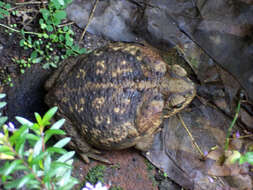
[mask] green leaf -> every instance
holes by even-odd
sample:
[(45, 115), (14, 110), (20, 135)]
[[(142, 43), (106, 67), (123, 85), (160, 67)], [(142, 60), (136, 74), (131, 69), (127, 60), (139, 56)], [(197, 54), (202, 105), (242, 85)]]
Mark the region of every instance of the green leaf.
[(0, 145), (0, 153), (10, 152), (12, 150), (10, 148), (6, 146)]
[(33, 158), (30, 162), (32, 165), (37, 164), (35, 165), (39, 165), (39, 162), (43, 160), (43, 158), (49, 153), (47, 152), (41, 152), (40, 154), (35, 157), (33, 157)]
[(43, 33), (43, 37), (46, 39), (48, 39), (48, 37), (49, 37), (47, 33)]
[(8, 2), (5, 6), (6, 9), (10, 9), (11, 7), (11, 6)]
[(64, 6), (65, 3), (64, 0), (58, 0), (58, 3), (63, 6)]
[[(31, 54), (30, 58), (33, 59), (35, 59), (36, 58), (38, 54), (36, 50), (34, 50)], [(37, 41), (36, 40), (36, 42), (37, 42)]]
[(35, 63), (40, 63), (43, 59), (43, 57), (38, 57), (34, 59), (32, 59), (32, 63), (37, 64)]
[(61, 34), (59, 35), (59, 39), (62, 43), (65, 39), (65, 38), (63, 34)]
[(53, 15), (53, 21), (55, 25), (59, 25), (60, 24), (62, 19), (65, 19), (67, 15), (65, 11), (63, 10), (56, 10), (54, 14)]
[[(40, 19), (39, 21), (40, 25), (41, 30), (42, 29), (46, 29), (47, 27), (48, 26), (44, 23), (43, 19)], [(42, 34), (39, 34), (38, 36), (40, 39), (42, 37)], [(40, 37), (40, 36), (41, 36), (41, 37)]]
[(2, 99), (6, 97), (6, 94), (0, 93), (0, 99)]
[(25, 34), (25, 33), (24, 29), (22, 29), (21, 28), (20, 33), (23, 37)]
[(14, 155), (16, 155), (12, 152), (4, 152), (6, 153), (1, 153), (0, 155), (0, 159), (3, 160), (14, 160), (15, 159)]
[(66, 34), (66, 42), (64, 43), (68, 46), (72, 46), (74, 41), (73, 38), (69, 37), (67, 37), (68, 34)]
[(42, 14), (42, 15), (46, 22), (47, 22), (48, 18), (50, 15), (50, 14), (49, 10), (45, 9), (40, 9), (40, 11)]
[(67, 184), (61, 187), (59, 187), (59, 190), (66, 190), (73, 189), (74, 186), (80, 182), (76, 179), (74, 178), (71, 179), (73, 180), (69, 180)]
[(52, 161), (51, 168), (48, 173), (48, 176), (51, 177), (55, 176), (60, 173), (61, 170), (62, 172), (62, 169), (70, 169), (73, 167), (69, 165), (64, 163), (54, 161), (53, 163)]
[(19, 188), (23, 187), (23, 186), (34, 178), (35, 178), (33, 174), (31, 173), (29, 174), (28, 174), (21, 178), (18, 184), (17, 183), (17, 188)]
[(53, 32), (53, 26), (49, 24), (48, 26), (47, 24), (47, 28), (46, 28), (48, 32)]
[(53, 124), (50, 128), (51, 129), (60, 129), (63, 125), (65, 121), (65, 119), (61, 119), (59, 120)]
[(40, 125), (36, 123), (34, 124), (33, 125), (31, 128), (37, 135), (41, 135)]
[(7, 176), (12, 173), (17, 166), (22, 164), (24, 162), (21, 160), (15, 160), (11, 162), (5, 169), (3, 173), (3, 175)]
[(50, 147), (46, 150), (47, 152), (52, 154), (53, 153), (65, 154), (67, 151), (65, 149), (56, 147)]
[(43, 142), (41, 137), (39, 140), (40, 141), (37, 141), (34, 147), (33, 156), (33, 158), (40, 154), (41, 150), (42, 152), (42, 148)]
[(19, 155), (19, 156), (23, 157), (24, 151), (25, 138), (23, 137), (21, 137), (21, 139), (20, 137), (16, 143), (15, 150)]
[(40, 115), (36, 112), (34, 113), (35, 115), (36, 120), (39, 125), (42, 125), (42, 119)]
[(58, 42), (58, 36), (55, 34), (50, 34), (50, 38), (52, 41), (53, 42)]
[(82, 54), (87, 53), (87, 52), (86, 48), (82, 48), (78, 50), (79, 54)]
[(75, 153), (75, 151), (72, 151), (68, 152), (60, 157), (60, 158), (57, 159), (58, 162), (65, 162), (73, 157)]
[(54, 9), (60, 9), (61, 5), (59, 2), (59, 0), (51, 0), (51, 2), (52, 2), (54, 7), (56, 8)]
[(50, 129), (46, 131), (45, 134), (45, 142), (47, 142), (50, 138), (52, 135), (65, 135), (65, 132), (63, 130), (57, 129)]
[(9, 118), (5, 116), (1, 116), (3, 117), (0, 117), (0, 127), (5, 124), (5, 123), (8, 119)]
[(41, 189), (41, 185), (40, 182), (34, 179), (32, 180), (30, 180), (28, 185), (27, 183), (28, 190), (29, 189), (35, 189), (33, 190), (37, 189)]
[(69, 28), (68, 26), (64, 26), (63, 29), (64, 32), (66, 32), (70, 29)]
[(44, 162), (44, 169), (45, 173), (48, 173), (46, 172), (50, 170), (52, 160), (50, 154), (48, 154), (45, 159)]
[(28, 140), (34, 141), (38, 141), (40, 137), (35, 135), (31, 133), (27, 133), (29, 134), (26, 134), (25, 138)]
[(242, 164), (247, 162), (252, 165), (253, 165), (253, 152), (247, 152), (246, 154), (241, 157), (239, 163)]
[(62, 139), (56, 143), (55, 143), (53, 147), (63, 148), (61, 147), (63, 147), (70, 142), (71, 138), (70, 137), (66, 137)]
[(22, 125), (18, 130), (14, 131), (13, 135), (11, 136), (9, 140), (12, 145), (13, 145), (17, 142), (19, 138), (24, 138), (25, 140), (25, 134), (27, 134), (29, 130), (28, 131), (28, 126), (26, 125)]
[(27, 125), (28, 127), (32, 127), (33, 125), (33, 123), (26, 119), (22, 117), (17, 116), (15, 117), (17, 121), (23, 125)]
[(66, 184), (58, 188), (60, 189), (57, 190), (66, 190), (73, 189), (73, 185), (74, 186), (80, 182), (76, 179), (72, 177), (71, 177), (67, 179), (69, 180), (64, 183)]
[(46, 114), (43, 116), (42, 122), (44, 125), (45, 126), (50, 124), (49, 120), (52, 118), (57, 111), (58, 108), (56, 107), (51, 108), (48, 112), (47, 110)]
[(9, 12), (8, 11), (1, 8), (0, 9), (0, 13), (7, 16), (8, 14), (9, 16)]
[(7, 189), (13, 189), (11, 188), (16, 189), (17, 186), (20, 180), (21, 179), (15, 179), (17, 180), (12, 180), (5, 184), (4, 187)]
[(0, 102), (0, 109), (4, 107), (4, 105), (5, 107), (7, 103), (5, 102)]

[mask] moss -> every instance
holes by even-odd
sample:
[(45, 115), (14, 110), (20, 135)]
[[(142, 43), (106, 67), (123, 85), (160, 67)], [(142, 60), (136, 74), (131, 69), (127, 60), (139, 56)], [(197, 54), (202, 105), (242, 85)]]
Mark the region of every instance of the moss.
[(104, 171), (106, 170), (106, 166), (104, 165), (96, 165), (96, 166), (90, 169), (85, 178), (86, 180), (87, 181), (93, 184), (93, 185), (97, 183), (99, 181), (103, 183), (104, 183)]

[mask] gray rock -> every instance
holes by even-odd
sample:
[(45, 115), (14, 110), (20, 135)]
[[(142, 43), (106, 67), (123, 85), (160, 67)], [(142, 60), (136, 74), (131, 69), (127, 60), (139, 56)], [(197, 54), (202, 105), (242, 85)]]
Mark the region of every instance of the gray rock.
[[(110, 1), (99, 1), (96, 8), (94, 15), (87, 29), (87, 31), (93, 34), (100, 35), (111, 40), (118, 41), (127, 41), (127, 42), (136, 40), (136, 35), (132, 31), (131, 27), (131, 23), (135, 20), (135, 16), (137, 11), (137, 6), (127, 1), (108, 0)], [(67, 8), (67, 12), (69, 19), (73, 20), (79, 27), (84, 28), (87, 24), (90, 13), (93, 7), (93, 5), (90, 0), (76, 0)]]

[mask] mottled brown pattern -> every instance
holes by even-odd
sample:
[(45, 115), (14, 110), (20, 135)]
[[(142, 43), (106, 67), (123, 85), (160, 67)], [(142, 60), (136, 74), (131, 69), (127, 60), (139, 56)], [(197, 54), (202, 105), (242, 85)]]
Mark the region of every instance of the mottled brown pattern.
[(186, 76), (185, 70), (179, 66), (168, 66), (154, 49), (135, 44), (118, 43), (114, 43), (97, 50), (87, 55), (83, 55), (65, 60), (61, 67), (55, 72), (45, 85), (46, 89), (49, 91), (45, 99), (46, 103), (50, 106), (57, 105), (61, 111), (58, 115), (69, 120), (68, 124), (63, 127), (69, 136), (79, 136), (72, 139), (78, 147), (84, 147), (79, 143), (84, 142), (85, 146), (85, 153), (89, 156), (93, 157), (91, 153), (92, 148), (86, 148), (88, 144), (101, 149), (121, 149), (133, 146), (143, 150), (147, 149), (152, 141), (153, 134), (157, 131), (164, 118), (164, 109), (168, 117), (181, 110), (192, 100), (195, 95), (195, 89), (193, 84)]

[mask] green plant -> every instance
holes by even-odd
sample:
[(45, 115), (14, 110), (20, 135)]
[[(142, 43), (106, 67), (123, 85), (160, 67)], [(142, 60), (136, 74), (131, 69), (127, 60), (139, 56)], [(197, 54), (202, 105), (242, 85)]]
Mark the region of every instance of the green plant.
[[(2, 125), (7, 121), (8, 117), (4, 116), (2, 116), (2, 112), (0, 112), (0, 126), (4, 126)], [(0, 104), (0, 109), (1, 109), (6, 106), (7, 103), (3, 101), (1, 101)], [(4, 98), (5, 98), (6, 95), (1, 93), (0, 94), (0, 100)]]
[(153, 163), (149, 162), (149, 160), (145, 159), (144, 161), (146, 165), (148, 171), (150, 172), (156, 168), (151, 164)]
[(232, 155), (229, 158), (232, 164), (233, 163), (238, 162), (240, 164), (248, 163), (252, 165), (253, 165), (253, 152), (247, 152), (244, 154), (242, 154), (238, 151), (233, 151)]
[(232, 128), (233, 128), (237, 120), (239, 113), (241, 105), (241, 100), (239, 100), (237, 106), (235, 115), (232, 122), (231, 123), (229, 127), (226, 135), (225, 150), (228, 150), (229, 142), (229, 138), (232, 132)]
[[(0, 23), (0, 26), (5, 27), (7, 33), (11, 35), (14, 32), (19, 33), (22, 38), (20, 41), (20, 47), (22, 47), (26, 50), (30, 50), (31, 53), (28, 57), (20, 59), (14, 58), (12, 60), (19, 65), (21, 73), (24, 73), (26, 68), (31, 66), (31, 64), (39, 63), (43, 63), (43, 68), (57, 67), (59, 62), (67, 57), (72, 55), (76, 55), (86, 53), (86, 49), (74, 44), (74, 33), (70, 26), (61, 26), (62, 21), (66, 18), (65, 7), (73, 0), (50, 0), (48, 4), (43, 8), (39, 10), (41, 18), (39, 20), (40, 32), (29, 32), (22, 29), (18, 29), (16, 24), (8, 26)], [(12, 16), (16, 16), (19, 11), (12, 11)], [(5, 11), (6, 14), (10, 15), (7, 9)]]
[(12, 79), (10, 75), (7, 75), (5, 79), (4, 78), (4, 83), (9, 85), (11, 87), (15, 86), (14, 85)]
[(90, 169), (85, 178), (85, 180), (89, 182), (94, 185), (95, 184), (99, 181), (103, 183), (104, 183), (104, 171), (106, 170), (106, 166), (104, 165), (96, 165), (96, 166)]
[(8, 3), (6, 3), (2, 1), (0, 1), (0, 19), (4, 18), (4, 17), (9, 15), (9, 13), (8, 9), (12, 8), (10, 7), (12, 6)]
[(144, 162), (145, 162), (148, 175), (149, 179), (152, 181), (152, 185), (155, 186), (157, 186), (157, 182), (155, 178), (154, 173), (155, 167), (154, 166), (149, 160), (145, 159)]
[[(239, 151), (235, 150), (234, 150), (232, 154), (232, 155), (229, 156), (229, 159), (231, 162), (232, 163), (238, 162), (240, 164), (246, 163), (246, 162), (252, 165), (253, 165), (253, 152), (251, 152), (249, 151), (244, 154), (241, 154)], [(228, 150), (229, 142), (229, 138), (232, 132), (232, 128), (233, 128), (238, 118), (240, 110), (241, 104), (241, 100), (239, 100), (237, 106), (235, 115), (228, 129), (228, 131), (226, 137), (225, 148), (226, 152)]]
[[(46, 144), (53, 135), (63, 135), (66, 133), (60, 129), (64, 122), (64, 119), (59, 120), (52, 125), (50, 121), (58, 109), (55, 107), (51, 109), (42, 117), (37, 113), (35, 113), (36, 123), (33, 123), (21, 117), (15, 117), (22, 126), (17, 130), (12, 123), (3, 125), (0, 135), (0, 158), (5, 160), (4, 164), (0, 169), (0, 176), (5, 188), (7, 189), (16, 188), (20, 188), (24, 186), (28, 189), (43, 189), (45, 190), (56, 189), (66, 190), (71, 188), (79, 182), (71, 176), (72, 165), (73, 161), (74, 151), (67, 152), (63, 147), (71, 140), (67, 137), (62, 139), (53, 145), (47, 148)], [(23, 171), (24, 175), (18, 179), (14, 179), (13, 174), (19, 171)], [(47, 130), (46, 127), (50, 127)]]

